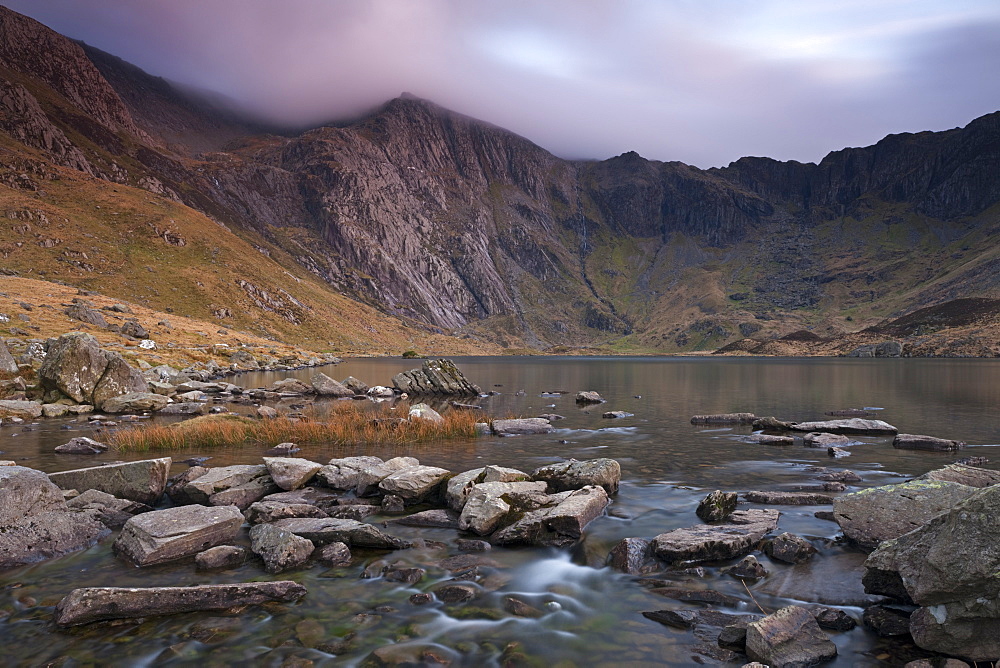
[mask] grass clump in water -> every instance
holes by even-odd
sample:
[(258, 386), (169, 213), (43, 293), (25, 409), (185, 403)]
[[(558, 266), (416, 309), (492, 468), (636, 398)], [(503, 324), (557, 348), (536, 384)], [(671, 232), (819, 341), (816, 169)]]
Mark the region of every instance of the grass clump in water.
[(109, 440), (118, 451), (176, 451), (217, 447), (262, 446), (272, 447), (280, 443), (343, 445), (358, 444), (408, 445), (450, 438), (471, 438), (476, 436), (475, 423), (479, 420), (473, 412), (447, 411), (440, 422), (423, 419), (407, 419), (409, 404), (398, 404), (393, 411), (385, 404), (359, 406), (356, 402), (347, 403), (339, 402), (333, 406), (328, 416), (322, 421), (307, 417), (294, 419), (286, 417), (259, 420), (235, 415), (208, 415), (168, 425), (138, 425), (114, 432)]

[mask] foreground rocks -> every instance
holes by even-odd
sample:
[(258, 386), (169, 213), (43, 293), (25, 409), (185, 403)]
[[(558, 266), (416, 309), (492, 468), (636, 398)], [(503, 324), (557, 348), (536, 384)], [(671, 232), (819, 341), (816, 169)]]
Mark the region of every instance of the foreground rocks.
[(244, 520), (242, 513), (234, 506), (213, 508), (191, 505), (152, 512), (134, 517), (127, 522), (114, 545), (114, 552), (136, 566), (148, 566), (192, 556), (209, 548), (229, 542), (236, 538)]
[(837, 654), (837, 647), (821, 629), (813, 615), (807, 609), (797, 606), (788, 606), (777, 611), (758, 621), (747, 624), (746, 645), (746, 652), (749, 658), (775, 668), (789, 668), (813, 666), (833, 659)]
[(209, 585), (186, 587), (122, 588), (84, 588), (74, 590), (60, 601), (56, 608), (55, 621), (58, 626), (66, 627), (86, 624), (102, 620), (131, 619), (155, 615), (164, 615), (195, 611), (224, 610), (239, 606), (256, 605), (267, 602), (294, 602), (306, 594), (307, 588), (293, 581)]

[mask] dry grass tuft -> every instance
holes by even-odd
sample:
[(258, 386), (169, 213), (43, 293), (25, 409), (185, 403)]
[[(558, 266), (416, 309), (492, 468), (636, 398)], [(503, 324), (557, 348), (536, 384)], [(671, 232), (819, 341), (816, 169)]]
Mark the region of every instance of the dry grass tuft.
[(272, 447), (280, 443), (339, 445), (362, 444), (406, 445), (445, 439), (475, 437), (475, 423), (482, 418), (466, 411), (448, 411), (443, 414), (444, 422), (416, 419), (412, 420), (401, 418), (408, 414), (409, 404), (398, 404), (392, 412), (386, 404), (360, 405), (355, 402), (337, 402), (328, 417), (322, 421), (306, 418), (281, 417), (269, 420), (257, 420), (236, 416), (207, 416), (169, 425), (132, 426), (114, 432), (109, 440), (116, 449), (123, 452), (160, 451), (177, 451), (237, 446)]

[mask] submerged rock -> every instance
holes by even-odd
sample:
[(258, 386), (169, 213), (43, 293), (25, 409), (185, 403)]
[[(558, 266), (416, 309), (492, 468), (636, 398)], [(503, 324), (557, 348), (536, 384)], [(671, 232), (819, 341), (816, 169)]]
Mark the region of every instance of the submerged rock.
[(55, 621), (58, 626), (67, 627), (104, 620), (131, 619), (149, 616), (211, 610), (224, 610), (239, 606), (260, 604), (267, 602), (292, 602), (304, 596), (307, 590), (303, 585), (290, 581), (205, 585), (189, 587), (118, 588), (89, 588), (75, 589), (56, 606)]

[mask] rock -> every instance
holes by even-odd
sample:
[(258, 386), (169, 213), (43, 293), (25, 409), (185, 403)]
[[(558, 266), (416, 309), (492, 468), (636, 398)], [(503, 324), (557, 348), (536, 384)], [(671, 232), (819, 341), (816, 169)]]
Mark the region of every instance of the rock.
[(441, 601), (445, 603), (459, 603), (471, 600), (475, 598), (477, 594), (477, 589), (471, 585), (457, 584), (443, 585), (434, 590), (434, 595)]
[(232, 541), (237, 535), (243, 523), (243, 516), (236, 507), (209, 507), (190, 505), (145, 513), (132, 518), (126, 523), (113, 547), (115, 553), (137, 566), (147, 566), (192, 556), (211, 547)]
[(883, 605), (875, 605), (865, 608), (862, 621), (864, 625), (882, 637), (910, 636), (909, 623), (911, 612)]
[(301, 450), (294, 442), (284, 442), (283, 443), (279, 443), (272, 448), (266, 450), (264, 454), (270, 456), (286, 457), (296, 453)]
[(723, 492), (716, 490), (707, 495), (699, 504), (696, 510), (696, 515), (705, 522), (712, 523), (722, 522), (736, 509), (737, 499), (737, 494), (733, 492)]
[[(6, 521), (0, 526), (0, 570), (38, 562), (57, 557), (91, 547), (110, 532), (99, 519), (99, 514), (92, 510), (75, 511), (63, 510), (48, 510)], [(14, 469), (23, 467), (2, 467)]]
[(101, 406), (101, 402), (95, 400), (95, 391), (101, 388), (98, 394), (103, 400), (115, 394), (146, 391), (146, 380), (138, 369), (131, 369), (120, 355), (102, 349), (96, 339), (88, 334), (75, 332), (63, 335), (49, 345), (45, 360), (38, 371), (40, 383), (46, 391), (57, 390), (79, 403)]
[(69, 406), (62, 404), (42, 404), (41, 408), (43, 416), (49, 418), (62, 417), (69, 413)]
[(349, 376), (341, 383), (347, 388), (352, 391), (355, 396), (361, 395), (365, 395), (369, 389), (368, 385), (353, 376)]
[(793, 423), (790, 428), (795, 431), (818, 432), (824, 432), (838, 434), (854, 434), (874, 436), (879, 435), (894, 435), (899, 431), (893, 426), (883, 421), (857, 418), (811, 422)]
[(119, 529), (134, 515), (153, 510), (147, 505), (123, 499), (119, 499), (109, 494), (92, 489), (84, 492), (67, 501), (67, 508), (82, 510), (93, 510), (98, 513), (97, 518), (110, 529)]
[(425, 569), (412, 567), (408, 568), (404, 568), (397, 566), (391, 566), (385, 572), (383, 576), (386, 581), (401, 583), (407, 585), (413, 585), (421, 581), (426, 573)]
[(365, 469), (377, 467), (382, 464), (383, 460), (377, 457), (362, 456), (337, 459), (331, 459), (326, 466), (320, 468), (315, 477), (316, 482), (327, 487), (344, 490), (352, 489), (357, 486), (360, 472)]
[(692, 629), (696, 627), (714, 627), (719, 629), (730, 626), (740, 626), (745, 630), (747, 624), (752, 621), (760, 620), (763, 616), (755, 614), (735, 614), (703, 609), (681, 609), (679, 610), (664, 610), (645, 612), (640, 613), (646, 618), (674, 628), (685, 629)]
[(963, 661), (957, 659), (942, 657), (933, 657), (935, 658), (914, 660), (904, 664), (903, 668), (970, 668), (969, 664)]
[(853, 482), (858, 482), (862, 481), (862, 477), (853, 471), (844, 469), (845, 470), (828, 470), (817, 477), (821, 480), (844, 483)]
[(977, 489), (955, 483), (935, 481), (915, 481), (872, 488), (839, 497), (834, 500), (834, 516), (847, 538), (864, 549), (873, 549), (880, 543), (900, 536), (926, 524), (935, 517), (949, 510), (974, 494)]
[(579, 461), (572, 459), (564, 462), (548, 465), (537, 469), (531, 473), (532, 480), (541, 480), (548, 483), (550, 490), (557, 492), (578, 489), (588, 485), (597, 485), (603, 487), (608, 494), (617, 493), (621, 476), (620, 464), (616, 460), (605, 458), (600, 459)]
[(348, 546), (342, 542), (334, 542), (323, 546), (317, 552), (317, 560), (322, 564), (329, 567), (346, 566), (350, 565), (352, 561), (352, 555)]
[(976, 488), (983, 488), (1000, 483), (1000, 472), (957, 463), (953, 463), (941, 469), (936, 469), (916, 478), (916, 480), (922, 480), (952, 482)]
[(355, 492), (358, 497), (372, 496), (378, 493), (379, 489), (378, 485), (388, 476), (402, 470), (420, 465), (418, 459), (411, 457), (396, 457), (363, 469), (358, 474)]
[(210, 408), (207, 404), (196, 402), (182, 402), (167, 405), (158, 411), (160, 415), (204, 415), (209, 413)]
[(270, 387), (270, 391), (285, 394), (311, 394), (313, 390), (312, 386), (296, 378), (287, 378), (273, 382)]
[(1000, 501), (1000, 486), (973, 489), (971, 496), (912, 531), (880, 545), (865, 561), (864, 583), (867, 591), (909, 599), (919, 607), (910, 618), (909, 629), (916, 644), (927, 650), (975, 661), (995, 660), (1000, 654), (1000, 580), (995, 576), (1000, 570), (1000, 524), (996, 510)]
[(764, 566), (752, 555), (746, 555), (741, 561), (734, 566), (728, 568), (722, 569), (723, 573), (731, 575), (738, 578), (747, 579), (759, 579), (766, 576), (768, 572)]
[(607, 494), (601, 486), (587, 486), (570, 493), (555, 505), (527, 512), (516, 522), (496, 532), (492, 537), (492, 542), (498, 545), (527, 545), (561, 547), (573, 544), (580, 539), (587, 524), (603, 513), (609, 502)]
[(609, 411), (602, 414), (602, 418), (609, 419), (617, 419), (631, 417), (635, 415), (629, 412), (623, 411)]
[(18, 374), (18, 365), (16, 361), (10, 353), (4, 341), (0, 338), (0, 374)]
[(847, 353), (846, 357), (859, 357), (864, 358), (881, 357), (897, 358), (902, 356), (903, 345), (899, 342), (895, 341), (887, 341), (876, 344), (866, 344), (858, 347)]
[(807, 492), (763, 491), (749, 491), (744, 493), (744, 498), (751, 503), (756, 503), (774, 505), (828, 505), (834, 503), (834, 497), (826, 494)]
[(433, 509), (420, 512), (395, 520), (396, 523), (406, 526), (453, 529), (459, 529), (459, 515), (453, 511), (442, 509)]
[(480, 535), (488, 535), (497, 529), (511, 510), (510, 504), (501, 497), (512, 492), (545, 492), (548, 485), (544, 482), (520, 481), (522, 482), (497, 482), (481, 483), (474, 486), (463, 507), (459, 520), (459, 529), (473, 531)]
[(382, 497), (381, 506), (381, 514), (397, 515), (405, 513), (406, 504), (403, 498), (394, 494), (387, 494)]
[(263, 559), (266, 571), (272, 574), (300, 566), (307, 561), (315, 548), (314, 544), (309, 540), (270, 524), (258, 524), (250, 529), (251, 551)]
[(231, 466), (209, 468), (206, 473), (190, 481), (184, 488), (184, 493), (194, 503), (209, 504), (211, 496), (227, 490), (245, 485), (257, 479), (264, 478), (270, 479), (266, 465), (233, 465)]
[(17, 400), (0, 400), (0, 418), (7, 418), (11, 417), (26, 420), (32, 420), (42, 415), (42, 406), (41, 402)]
[(173, 476), (168, 479), (165, 491), (167, 495), (175, 505), (183, 505), (195, 502), (189, 497), (185, 488), (188, 483), (197, 478), (208, 473), (209, 469), (198, 465), (194, 465), (180, 474)]
[(781, 421), (774, 417), (764, 417), (760, 418), (756, 418), (752, 423), (752, 429), (755, 431), (777, 431), (781, 432), (791, 430), (793, 423), (784, 421)]
[(279, 415), (278, 411), (272, 407), (263, 405), (256, 407), (255, 411), (258, 416), (262, 419), (277, 419)]
[(840, 631), (849, 631), (853, 629), (857, 626), (857, 621), (841, 609), (823, 606), (810, 608), (810, 610), (821, 629)]
[(99, 454), (108, 450), (108, 445), (86, 437), (75, 437), (68, 442), (55, 448), (54, 451), (61, 454)]
[(133, 413), (147, 411), (157, 411), (165, 407), (169, 402), (169, 398), (154, 393), (142, 392), (130, 392), (130, 393), (112, 397), (98, 404), (104, 412), (116, 414), (123, 413)]
[(196, 569), (201, 570), (215, 570), (236, 568), (246, 563), (248, 556), (247, 548), (229, 545), (220, 545), (197, 553), (195, 557)]
[(577, 393), (575, 400), (577, 404), (598, 404), (606, 402), (597, 391), (582, 391)]
[(399, 391), (413, 396), (428, 395), (453, 396), (476, 396), (481, 394), (481, 389), (469, 381), (465, 376), (451, 360), (442, 359), (424, 361), (419, 369), (400, 373), (393, 377), (393, 385)]
[(809, 432), (802, 438), (805, 446), (818, 448), (844, 446), (848, 445), (852, 442), (850, 438), (841, 434), (826, 433), (820, 432)]
[(311, 379), (311, 383), (314, 393), (320, 396), (335, 397), (339, 398), (344, 397), (350, 397), (355, 394), (352, 390), (337, 381), (322, 373), (316, 373)]
[(838, 447), (829, 447), (827, 451), (828, 456), (837, 458), (848, 457), (851, 453)]
[(268, 472), (276, 485), (285, 490), (294, 490), (306, 485), (322, 467), (322, 465), (303, 458), (271, 457), (263, 457)]
[(279, 492), (280, 488), (275, 485), (268, 474), (252, 479), (242, 484), (234, 486), (211, 495), (208, 500), (210, 506), (235, 506), (242, 511), (248, 509), (250, 505), (270, 495)]
[(617, 570), (627, 574), (634, 575), (642, 574), (646, 569), (651, 556), (651, 541), (643, 538), (624, 538), (609, 552), (608, 565)]
[(60, 601), (56, 608), (55, 621), (58, 626), (65, 627), (112, 619), (132, 619), (150, 616), (212, 610), (224, 610), (247, 605), (256, 605), (267, 602), (294, 602), (306, 594), (306, 588), (298, 583), (287, 581), (205, 585), (186, 587), (121, 588), (88, 588), (76, 589)]
[(779, 515), (778, 511), (769, 509), (763, 510), (755, 509), (731, 513), (729, 524), (707, 525), (674, 530), (656, 536), (652, 542), (652, 551), (656, 557), (668, 563), (712, 561), (730, 559), (742, 556), (753, 550), (765, 535), (776, 528)]
[(444, 422), (444, 418), (435, 410), (425, 403), (418, 403), (413, 405), (412, 405), (408, 413), (408, 417), (411, 419), (420, 419), (438, 423)]
[(550, 433), (553, 429), (549, 421), (543, 418), (518, 418), (516, 419), (509, 419), (493, 420), (490, 424), (493, 435), (504, 436), (540, 434)]
[(756, 417), (753, 413), (729, 413), (727, 414), (719, 414), (697, 415), (693, 416), (690, 420), (691, 424), (752, 424)]
[(894, 439), (892, 444), (894, 448), (900, 449), (934, 451), (955, 451), (965, 447), (965, 443), (960, 441), (937, 438), (929, 436), (908, 434), (898, 434)]
[(408, 542), (386, 533), (371, 524), (365, 524), (354, 520), (329, 518), (329, 519), (296, 518), (276, 521), (273, 525), (321, 545), (334, 542), (341, 542), (351, 547), (363, 547), (392, 550), (410, 547)]
[(62, 489), (90, 490), (95, 489), (117, 497), (153, 506), (157, 503), (165, 490), (167, 478), (172, 461), (170, 457), (122, 463), (53, 473), (48, 475), (49, 479)]
[(8, 525), (25, 517), (50, 511), (63, 510), (66, 506), (62, 492), (43, 472), (21, 466), (0, 466), (0, 527)]
[(295, 518), (318, 518), (327, 517), (326, 513), (315, 505), (268, 500), (265, 496), (263, 500), (252, 503), (247, 509), (244, 514), (250, 524), (270, 523), (280, 519)]
[(695, 603), (716, 605), (733, 608), (742, 606), (744, 601), (736, 597), (708, 589), (690, 589), (681, 587), (661, 586), (650, 588), (650, 592), (668, 598), (689, 603)]
[(746, 652), (749, 658), (775, 668), (803, 668), (831, 660), (837, 656), (837, 647), (820, 628), (815, 619), (806, 609), (798, 606), (788, 606), (777, 611), (760, 620), (749, 623), (747, 627)]
[(439, 497), (443, 485), (452, 474), (447, 470), (442, 468), (420, 465), (405, 468), (387, 476), (379, 482), (378, 487), (385, 494), (398, 496), (408, 505), (416, 504), (433, 497)]
[(786, 532), (765, 543), (764, 551), (770, 558), (787, 563), (802, 563), (812, 558), (818, 551), (810, 542), (798, 536)]
[(476, 485), (485, 482), (512, 482), (529, 480), (528, 474), (516, 469), (494, 466), (488, 466), (459, 473), (448, 480), (445, 495), (448, 507), (458, 512), (462, 510), (468, 496)]
[[(141, 370), (131, 367), (119, 354), (103, 351), (107, 361), (104, 373), (94, 387), (91, 403), (108, 412), (116, 412), (107, 407), (110, 401), (123, 395), (130, 395), (134, 393), (146, 394), (150, 391)], [(164, 400), (160, 398), (157, 402)]]
[(346, 519), (360, 521), (370, 516), (378, 514), (381, 512), (380, 506), (353, 504), (351, 505), (339, 506), (328, 509), (326, 514), (330, 517), (341, 519)]
[(764, 434), (754, 434), (742, 437), (741, 438), (742, 441), (747, 443), (774, 446), (789, 446), (794, 445), (794, 441), (793, 437)]
[(410, 642), (403, 644), (396, 644), (380, 647), (373, 650), (365, 659), (362, 665), (382, 668), (420, 666), (441, 666), (460, 665), (462, 655), (450, 648), (438, 643), (422, 642)]

